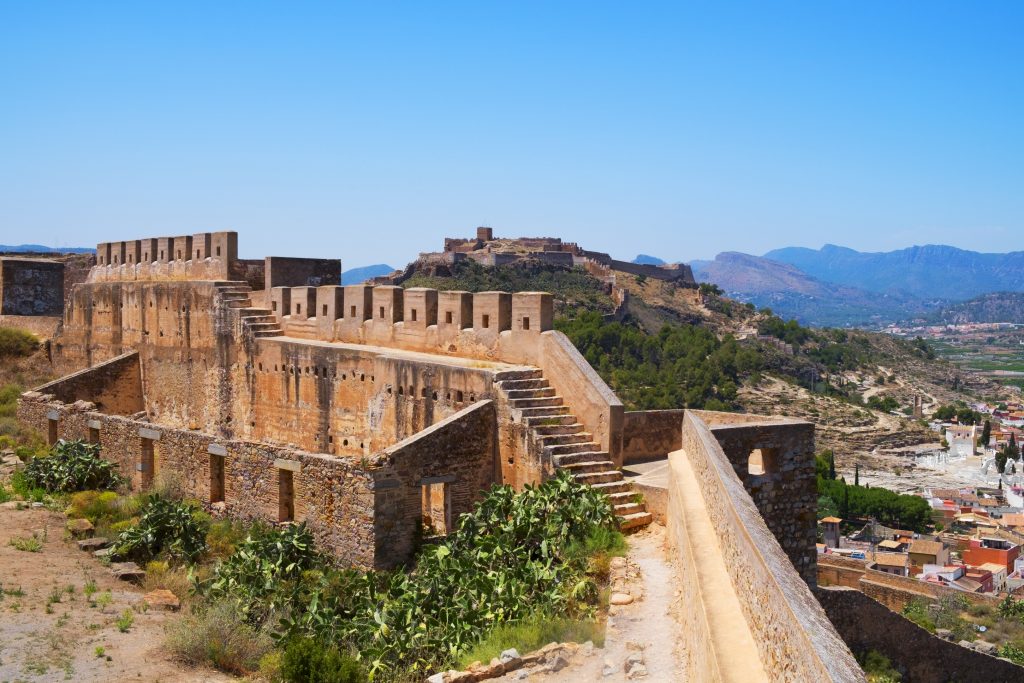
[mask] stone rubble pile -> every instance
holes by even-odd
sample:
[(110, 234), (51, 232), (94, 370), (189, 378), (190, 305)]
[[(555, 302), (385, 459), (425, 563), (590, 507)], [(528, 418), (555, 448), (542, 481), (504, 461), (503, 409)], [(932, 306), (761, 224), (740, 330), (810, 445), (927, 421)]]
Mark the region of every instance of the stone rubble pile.
[(588, 641), (582, 644), (571, 642), (561, 643), (553, 642), (536, 651), (521, 656), (515, 648), (503, 651), (499, 657), (493, 658), (489, 664), (475, 662), (465, 671), (451, 670), (434, 674), (427, 679), (428, 683), (470, 683), (497, 678), (511, 672), (517, 672), (511, 677), (516, 680), (522, 680), (534, 675), (557, 672), (566, 668), (574, 656), (589, 657), (594, 655), (594, 644)]

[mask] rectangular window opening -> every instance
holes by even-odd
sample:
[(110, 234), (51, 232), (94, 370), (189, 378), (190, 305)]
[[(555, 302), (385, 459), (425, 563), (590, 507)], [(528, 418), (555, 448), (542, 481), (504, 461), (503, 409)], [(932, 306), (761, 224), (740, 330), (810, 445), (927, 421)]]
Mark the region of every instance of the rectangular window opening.
[(48, 445), (53, 445), (57, 443), (58, 439), (58, 419), (48, 419)]
[(224, 457), (212, 454), (209, 456), (210, 480), (210, 503), (220, 503), (225, 501), (225, 486)]
[(445, 322), (448, 324), (453, 324), (453, 314), (450, 310), (445, 313)]
[(417, 321), (417, 310), (415, 309), (411, 309), (411, 321), (413, 322)]
[(354, 317), (353, 318), (357, 317), (357, 313), (355, 304), (350, 307), (350, 317)]
[(90, 443), (100, 445), (100, 430), (97, 428), (90, 427), (88, 433), (88, 440)]
[(482, 316), (482, 328), (489, 328), (489, 315), (485, 314), (483, 315)]
[(525, 330), (529, 330), (530, 328), (530, 321), (529, 317), (524, 317), (522, 321), (522, 329)]
[(436, 483), (422, 485), (422, 507), (421, 514), (425, 537), (447, 535), (452, 526), (451, 519), (451, 510), (450, 489), (448, 483)]
[(322, 315), (323, 317), (327, 317), (328, 313), (328, 305), (323, 303), (322, 308)]
[(379, 318), (384, 319), (385, 317), (385, 307), (380, 305), (379, 310)]
[(221, 254), (221, 248), (222, 247), (218, 246), (216, 248), (216, 255), (219, 257)]
[(301, 314), (302, 308), (301, 304), (299, 304), (297, 303), (295, 307), (296, 309), (296, 315), (297, 315)]
[(156, 461), (154, 440), (146, 438), (141, 438), (141, 447), (140, 458), (137, 468), (139, 474), (140, 490), (148, 490), (152, 485), (154, 477)]
[(272, 304), (272, 311), (275, 312), (278, 310), (278, 306), (277, 301), (273, 301)]
[(279, 488), (278, 496), (279, 500), (278, 522), (294, 522), (294, 488), (293, 471), (278, 468)]

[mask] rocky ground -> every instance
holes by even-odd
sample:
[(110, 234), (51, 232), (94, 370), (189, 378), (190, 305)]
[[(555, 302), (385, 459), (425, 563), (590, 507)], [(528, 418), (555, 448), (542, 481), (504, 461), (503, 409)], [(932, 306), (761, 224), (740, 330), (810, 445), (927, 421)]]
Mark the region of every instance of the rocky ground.
[[(112, 577), (111, 571), (89, 553), (81, 551), (65, 532), (65, 515), (39, 507), (29, 507), (13, 502), (0, 505), (0, 574), (3, 594), (0, 598), (0, 681), (226, 681), (232, 678), (216, 672), (187, 667), (172, 660), (162, 648), (164, 628), (178, 614), (147, 606), (143, 600), (144, 591), (138, 586)], [(36, 548), (38, 543), (38, 550), (18, 549), (12, 542), (27, 548)]]

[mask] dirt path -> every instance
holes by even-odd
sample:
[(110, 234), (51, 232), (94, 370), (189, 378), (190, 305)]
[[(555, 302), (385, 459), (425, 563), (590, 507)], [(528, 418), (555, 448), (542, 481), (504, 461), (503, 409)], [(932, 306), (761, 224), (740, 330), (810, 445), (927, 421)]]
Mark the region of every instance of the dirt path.
[[(166, 612), (141, 608), (142, 589), (113, 578), (106, 567), (65, 537), (65, 516), (40, 508), (20, 510), (0, 507), (0, 580), (4, 592), (0, 598), (0, 681), (12, 681), (228, 681), (233, 679), (217, 672), (187, 668), (171, 660), (162, 647), (166, 622), (178, 616)], [(9, 544), (12, 539), (31, 538), (34, 532), (43, 542), (39, 552), (20, 550)], [(123, 633), (116, 623), (128, 611), (132, 624)], [(86, 585), (94, 583), (96, 590), (91, 600), (86, 597)]]
[[(588, 654), (577, 653), (565, 669), (554, 673), (527, 673), (522, 670), (507, 674), (499, 680), (525, 680), (541, 683), (599, 681), (607, 683), (625, 683), (632, 680), (654, 683), (666, 683), (683, 680), (678, 667), (678, 626), (674, 616), (675, 610), (680, 609), (676, 568), (667, 561), (665, 551), (666, 534), (663, 528), (656, 524), (629, 537), (628, 569), (633, 578), (627, 587), (634, 600), (631, 604), (611, 607), (606, 632), (605, 647)], [(638, 655), (641, 659), (647, 674), (630, 679), (624, 670), (627, 660)]]

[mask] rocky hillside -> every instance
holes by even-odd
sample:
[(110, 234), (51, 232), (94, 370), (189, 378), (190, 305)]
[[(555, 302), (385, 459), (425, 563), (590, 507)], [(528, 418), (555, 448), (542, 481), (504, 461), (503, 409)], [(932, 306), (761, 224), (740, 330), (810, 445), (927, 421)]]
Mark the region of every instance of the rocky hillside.
[(929, 316), (929, 321), (938, 324), (997, 323), (1005, 322), (1007, 323), (1024, 324), (1024, 292), (996, 292), (983, 295), (967, 301), (946, 306)]

